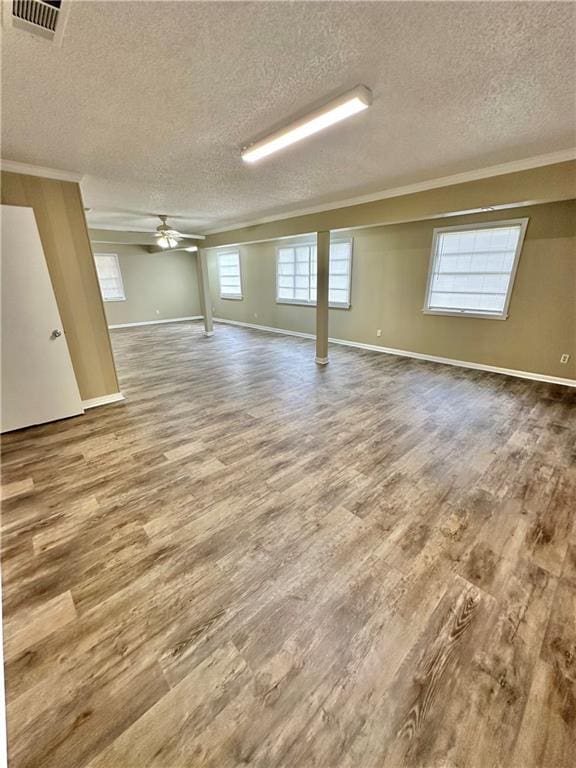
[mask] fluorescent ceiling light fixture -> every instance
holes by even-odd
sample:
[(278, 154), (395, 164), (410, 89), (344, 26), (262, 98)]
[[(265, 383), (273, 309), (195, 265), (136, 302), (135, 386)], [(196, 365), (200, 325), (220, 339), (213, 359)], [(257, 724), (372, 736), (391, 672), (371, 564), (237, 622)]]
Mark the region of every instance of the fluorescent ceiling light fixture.
[(245, 162), (253, 163), (343, 120), (356, 114), (368, 108), (372, 102), (372, 93), (368, 88), (360, 85), (343, 95), (327, 103), (323, 106), (291, 124), (248, 147), (242, 151), (242, 158)]

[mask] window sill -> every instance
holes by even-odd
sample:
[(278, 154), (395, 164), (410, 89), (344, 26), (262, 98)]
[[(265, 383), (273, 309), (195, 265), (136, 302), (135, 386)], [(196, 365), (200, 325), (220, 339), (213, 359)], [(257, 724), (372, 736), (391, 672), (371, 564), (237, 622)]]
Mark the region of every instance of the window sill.
[(117, 302), (126, 301), (126, 297), (121, 297), (123, 298), (106, 298), (102, 300), (106, 303), (113, 302)]
[(425, 314), (467, 318), (485, 319), (490, 320), (505, 320), (508, 318), (508, 314), (495, 314), (469, 311), (453, 310), (455, 311), (447, 310), (440, 310), (423, 308), (422, 312)]
[(220, 299), (225, 300), (230, 300), (239, 301), (243, 300), (243, 296), (242, 295), (238, 296), (226, 295), (220, 295)]
[[(316, 308), (316, 303), (311, 302), (299, 301), (288, 300), (276, 299), (276, 304), (288, 305), (297, 306), (303, 306), (312, 308)], [(350, 310), (352, 305), (348, 304), (333, 304), (329, 304), (329, 309), (337, 309)]]

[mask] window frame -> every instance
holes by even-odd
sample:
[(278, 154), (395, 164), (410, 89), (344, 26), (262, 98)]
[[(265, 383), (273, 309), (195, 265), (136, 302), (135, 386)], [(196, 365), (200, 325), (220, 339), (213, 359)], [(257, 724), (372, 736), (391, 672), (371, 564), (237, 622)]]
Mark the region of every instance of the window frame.
[[(301, 299), (291, 299), (279, 298), (278, 293), (278, 266), (279, 250), (289, 248), (306, 247), (310, 248), (317, 247), (316, 241), (308, 241), (292, 244), (276, 244), (275, 267), (275, 292), (276, 296), (275, 300), (277, 304), (313, 307), (317, 306), (317, 301), (308, 301)], [(329, 302), (329, 309), (340, 309), (347, 310), (351, 309), (352, 287), (353, 259), (353, 237), (347, 238), (338, 238), (330, 241), (330, 247), (333, 244), (341, 244), (345, 243), (350, 245), (350, 253), (348, 281), (348, 302)]]
[[(219, 298), (223, 300), (229, 300), (240, 301), (244, 299), (243, 292), (242, 270), (241, 259), (241, 253), (240, 248), (225, 248), (223, 249), (218, 249), (217, 254), (217, 268), (219, 292)], [(240, 294), (233, 294), (223, 293), (222, 289), (220, 267), (220, 260), (221, 256), (228, 256), (233, 254), (237, 255), (238, 261), (238, 268), (240, 288)]]
[[(101, 296), (103, 302), (118, 302), (127, 300), (119, 258), (117, 253), (94, 252), (94, 261), (97, 279)], [(118, 275), (122, 292), (122, 297), (105, 298), (100, 281), (100, 277), (98, 273), (97, 258), (102, 256), (113, 257), (115, 261)]]
[[(435, 228), (433, 232), (433, 238), (430, 256), (424, 306), (422, 310), (423, 314), (501, 320), (506, 320), (509, 315), (509, 307), (529, 219), (525, 218), (511, 219), (476, 223)], [(440, 235), (447, 232), (493, 229), (508, 227), (520, 225), (520, 230), (507, 290), (504, 306), (501, 312), (443, 308), (430, 308), (431, 291)]]

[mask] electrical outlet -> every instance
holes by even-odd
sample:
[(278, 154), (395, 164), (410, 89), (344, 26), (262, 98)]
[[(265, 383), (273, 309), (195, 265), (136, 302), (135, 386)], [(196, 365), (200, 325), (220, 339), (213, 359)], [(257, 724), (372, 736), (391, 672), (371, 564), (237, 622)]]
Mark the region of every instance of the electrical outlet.
[(379, 337), (383, 336), (382, 335), (382, 332), (379, 328), (376, 332), (376, 336)]
[(254, 313), (254, 319), (258, 319), (258, 314), (256, 313)]
[(569, 354), (565, 353), (561, 355), (560, 359), (560, 363), (562, 364), (566, 364), (569, 362), (570, 356)]
[(157, 309), (155, 310), (157, 315), (160, 315), (160, 311), (161, 310)]

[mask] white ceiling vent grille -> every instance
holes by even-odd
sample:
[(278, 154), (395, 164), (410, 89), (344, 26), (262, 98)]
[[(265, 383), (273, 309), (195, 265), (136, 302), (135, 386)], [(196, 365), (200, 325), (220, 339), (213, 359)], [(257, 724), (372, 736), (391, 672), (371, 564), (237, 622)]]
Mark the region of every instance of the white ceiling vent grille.
[[(67, 0), (12, 0), (11, 7), (10, 21), (12, 27), (24, 30), (59, 44), (62, 38), (66, 19), (71, 1)], [(4, 20), (7, 21), (7, 9), (3, 2)]]

